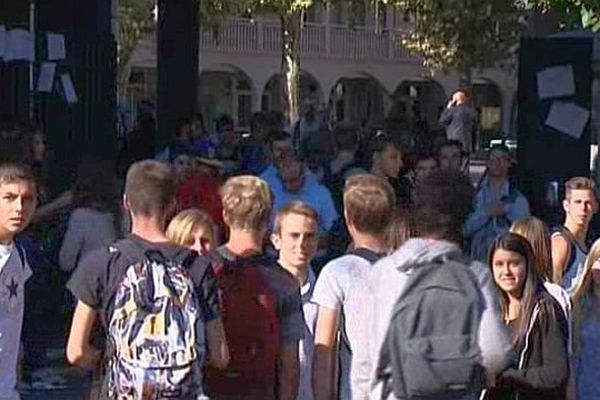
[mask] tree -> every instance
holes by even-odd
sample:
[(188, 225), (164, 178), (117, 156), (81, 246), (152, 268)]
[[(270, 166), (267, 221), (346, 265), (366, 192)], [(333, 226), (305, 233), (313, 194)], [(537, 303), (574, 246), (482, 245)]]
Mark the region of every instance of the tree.
[(144, 36), (154, 31), (155, 27), (155, 17), (154, 12), (156, 0), (118, 0), (118, 48), (117, 55), (118, 59), (117, 64), (117, 85), (120, 90), (124, 90), (128, 81), (130, 70), (130, 59), (136, 47)]
[(589, 29), (596, 32), (600, 32), (600, 0), (519, 0), (519, 5), (526, 9), (536, 8), (544, 12), (549, 10), (553, 10), (565, 16), (566, 20), (561, 24), (566, 28), (580, 28)]
[(397, 6), (409, 12), (414, 20), (414, 29), (403, 38), (402, 44), (412, 52), (422, 57), (424, 65), (432, 72), (454, 70), (460, 74), (463, 86), (471, 87), (473, 70), (496, 66), (501, 61), (511, 58), (516, 48), (521, 28), (519, 22), (520, 10), (509, 0), (379, 0), (384, 4)]
[[(299, 90), (300, 68), (300, 50), (302, 13), (314, 4), (330, 4), (336, 0), (203, 0), (201, 6), (201, 14), (204, 21), (215, 24), (215, 15), (254, 15), (266, 13), (278, 15), (281, 22), (281, 71), (283, 79), (284, 97), (284, 115), (290, 124), (294, 123), (299, 120)], [(356, 0), (346, 0), (348, 4)]]

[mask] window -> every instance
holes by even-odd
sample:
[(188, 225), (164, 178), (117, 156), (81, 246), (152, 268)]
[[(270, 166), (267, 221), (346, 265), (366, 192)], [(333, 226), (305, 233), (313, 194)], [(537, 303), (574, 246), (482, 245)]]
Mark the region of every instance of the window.
[(312, 24), (319, 23), (320, 21), (320, 10), (317, 5), (313, 5), (303, 12), (303, 23), (306, 24)]
[(250, 126), (250, 122), (252, 115), (252, 99), (250, 94), (240, 94), (237, 98), (237, 116), (238, 128), (247, 128)]
[(330, 13), (329, 11), (330, 17), (330, 24), (337, 25), (342, 25), (343, 23), (343, 9), (341, 5), (332, 5), (334, 6), (330, 6)]

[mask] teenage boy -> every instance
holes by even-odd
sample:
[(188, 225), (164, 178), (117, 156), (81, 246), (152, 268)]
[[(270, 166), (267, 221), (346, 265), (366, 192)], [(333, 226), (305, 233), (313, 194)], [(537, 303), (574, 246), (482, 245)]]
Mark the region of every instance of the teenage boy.
[(295, 278), (300, 287), (305, 325), (304, 336), (301, 340), (299, 346), (300, 376), (297, 400), (313, 400), (312, 377), (312, 366), (314, 350), (314, 333), (318, 307), (312, 300), (316, 277), (310, 266), (312, 260), (316, 253), (318, 244), (318, 213), (307, 204), (300, 202), (292, 202), (279, 210), (276, 214), (271, 240), (275, 248), (279, 253), (278, 264)]
[(33, 175), (27, 168), (19, 164), (4, 162), (0, 164), (0, 400), (18, 400), (19, 396), (16, 390), (19, 349), (24, 307), (24, 284), (32, 274), (30, 267), (25, 257), (25, 252), (15, 237), (26, 228), (30, 221), (36, 207), (36, 187)]
[(462, 150), (462, 143), (457, 140), (447, 139), (438, 146), (437, 156), (440, 169), (445, 170), (457, 171), (461, 171), (463, 167), (463, 158), (464, 154)]
[(263, 253), (263, 246), (272, 208), (272, 195), (266, 182), (254, 176), (231, 177), (223, 186), (220, 191), (222, 201), (224, 222), (229, 229), (229, 238), (225, 245), (202, 257), (215, 271), (219, 285), (219, 293), (228, 344), (231, 352), (231, 362), (225, 371), (210, 370), (207, 376), (208, 393), (212, 399), (243, 400), (295, 400), (298, 393), (299, 369), (298, 344), (304, 333), (304, 325), (299, 287), (296, 281), (281, 268), (275, 268), (275, 262), (268, 259)]
[[(444, 359), (448, 366), (456, 355), (471, 349), (481, 356), (481, 364), (491, 379), (505, 367), (510, 355), (510, 339), (502, 321), (496, 292), (487, 266), (481, 263), (468, 261), (461, 252), (462, 228), (472, 205), (473, 191), (469, 178), (457, 171), (437, 171), (418, 182), (416, 189), (415, 222), (418, 238), (410, 239), (393, 253), (376, 264), (367, 278), (360, 298), (361, 329), (356, 329), (362, 336), (356, 338), (361, 345), (353, 347), (352, 379), (354, 400), (371, 398), (395, 400), (413, 395), (400, 396), (396, 393), (430, 385), (425, 392), (432, 395), (426, 398), (473, 400), (480, 399), (481, 382), (471, 376), (465, 377), (466, 383), (459, 380), (460, 372), (469, 370), (465, 366), (453, 370), (456, 374), (440, 369), (427, 359), (423, 352), (436, 352), (432, 360)], [(415, 363), (406, 365), (402, 362), (408, 359), (405, 353), (392, 351), (399, 348), (410, 349), (399, 344), (408, 342), (420, 326), (421, 344), (442, 343), (428, 337), (436, 328), (442, 331), (454, 324), (451, 315), (461, 321), (462, 312), (438, 311), (444, 304), (433, 307), (427, 301), (435, 300), (440, 291), (420, 298), (428, 307), (417, 313), (410, 306), (419, 302), (399, 304), (403, 294), (414, 295), (431, 283), (429, 288), (442, 286), (449, 283), (432, 274), (422, 275), (436, 268), (447, 268), (449, 274), (463, 272), (456, 276), (460, 288), (474, 287), (473, 306), (479, 313), (479, 326), (457, 323), (458, 338), (473, 335), (473, 340), (469, 339), (469, 345), (451, 347), (459, 341), (450, 341), (450, 348), (446, 345), (431, 347), (416, 345), (412, 347)], [(414, 325), (414, 331), (406, 331), (404, 337), (395, 336), (398, 330), (392, 331), (392, 321), (408, 309), (412, 312), (405, 315)], [(461, 295), (461, 302), (453, 311), (469, 305), (465, 290)], [(393, 369), (399, 364), (411, 369), (410, 373)], [(445, 384), (437, 385), (443, 379), (456, 385)], [(479, 365), (475, 364), (472, 369), (479, 375)], [(403, 383), (393, 380), (403, 376)]]
[[(315, 357), (313, 379), (316, 400), (330, 400), (335, 393), (339, 393), (339, 399), (346, 400), (353, 398), (350, 386), (350, 369), (353, 345), (362, 316), (356, 312), (359, 307), (355, 294), (355, 289), (361, 286), (373, 263), (387, 253), (386, 234), (396, 202), (394, 190), (386, 180), (372, 175), (362, 174), (348, 178), (344, 192), (344, 218), (353, 243), (352, 252), (329, 262), (322, 271), (316, 283), (313, 299), (319, 306), (315, 335)], [(338, 381), (335, 371), (336, 367), (335, 354), (338, 348), (338, 331), (341, 335), (339, 346), (340, 371)]]
[(561, 285), (568, 292), (572, 291), (577, 286), (583, 272), (584, 262), (587, 256), (588, 248), (586, 243), (589, 225), (593, 216), (598, 210), (598, 200), (595, 183), (591, 180), (583, 177), (575, 177), (565, 183), (565, 198), (563, 202), (563, 208), (565, 212), (565, 222), (552, 236), (551, 246), (552, 250), (553, 272), (553, 278), (554, 282)]
[(270, 187), (274, 196), (273, 207), (275, 211), (294, 201), (302, 201), (317, 210), (319, 218), (319, 227), (323, 233), (329, 232), (335, 222), (338, 218), (338, 214), (333, 201), (331, 193), (328, 188), (309, 175), (309, 170), (303, 161), (290, 157), (287, 161), (278, 167), (278, 184)]
[(132, 220), (131, 235), (107, 248), (96, 249), (84, 258), (67, 286), (78, 300), (73, 319), (67, 347), (67, 358), (73, 364), (85, 369), (94, 369), (100, 360), (100, 351), (90, 343), (94, 324), (100, 313), (108, 335), (108, 370), (105, 380), (103, 398), (162, 398), (173, 397), (189, 399), (201, 397), (204, 393), (202, 385), (203, 354), (206, 343), (209, 364), (222, 368), (228, 363), (228, 354), (219, 309), (215, 276), (194, 252), (169, 242), (165, 234), (165, 219), (174, 205), (174, 197), (177, 185), (176, 175), (170, 165), (156, 161), (147, 160), (133, 163), (126, 175), (124, 205)]
[(530, 216), (530, 207), (526, 198), (511, 180), (509, 173), (513, 160), (510, 150), (505, 145), (496, 145), (489, 150), (486, 174), (480, 185), (475, 198), (473, 210), (465, 224), (465, 235), (471, 242), (471, 258), (483, 262), (487, 262), (488, 253), (493, 240), (499, 235), (508, 231), (510, 226), (514, 221)]

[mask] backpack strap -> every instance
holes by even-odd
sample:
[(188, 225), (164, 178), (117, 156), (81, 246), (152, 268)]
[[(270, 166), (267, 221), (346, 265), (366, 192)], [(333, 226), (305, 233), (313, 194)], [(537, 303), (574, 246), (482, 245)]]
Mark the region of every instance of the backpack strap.
[(349, 255), (354, 255), (362, 258), (372, 264), (376, 263), (378, 261), (382, 258), (386, 256), (386, 254), (378, 253), (366, 248), (356, 248), (345, 253)]

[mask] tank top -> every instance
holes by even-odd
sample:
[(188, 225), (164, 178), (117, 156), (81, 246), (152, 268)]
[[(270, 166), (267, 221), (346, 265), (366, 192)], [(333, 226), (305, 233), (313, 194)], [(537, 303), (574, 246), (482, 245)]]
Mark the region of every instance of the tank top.
[(566, 228), (561, 227), (552, 234), (553, 238), (560, 234), (570, 245), (570, 256), (563, 274), (561, 285), (569, 294), (571, 294), (579, 282), (583, 273), (584, 266), (587, 255), (587, 249), (584, 248)]

